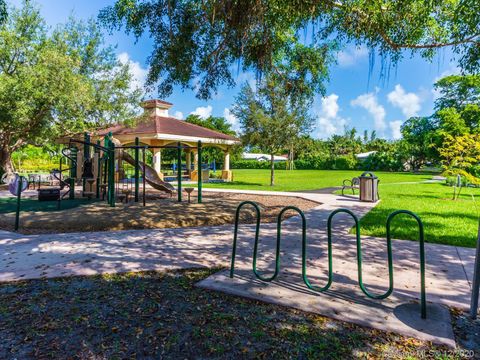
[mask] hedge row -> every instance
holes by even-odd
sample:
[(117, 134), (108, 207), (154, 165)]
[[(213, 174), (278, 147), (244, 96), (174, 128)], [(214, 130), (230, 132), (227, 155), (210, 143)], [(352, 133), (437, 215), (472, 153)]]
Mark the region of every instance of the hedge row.
[[(334, 159), (327, 159), (319, 157), (313, 157), (308, 159), (294, 160), (294, 168), (301, 170), (358, 170), (381, 171), (404, 171), (404, 163), (399, 156), (389, 153), (374, 153), (368, 157), (365, 161), (359, 162), (354, 156), (339, 156)], [(241, 160), (232, 162), (231, 167), (234, 169), (270, 169), (270, 161), (264, 161), (260, 162), (255, 160)], [(287, 163), (284, 161), (275, 163), (275, 169), (286, 169)]]

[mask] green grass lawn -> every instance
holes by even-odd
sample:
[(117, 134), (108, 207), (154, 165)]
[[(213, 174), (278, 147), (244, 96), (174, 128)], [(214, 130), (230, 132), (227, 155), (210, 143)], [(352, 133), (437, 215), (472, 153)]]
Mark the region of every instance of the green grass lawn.
[[(380, 187), (382, 201), (361, 220), (362, 234), (386, 237), (385, 223), (389, 214), (395, 210), (403, 209), (412, 211), (422, 218), (425, 228), (425, 238), (427, 242), (470, 247), (476, 247), (480, 201), (480, 189), (468, 188), (462, 190), (462, 194), (458, 200), (452, 202), (453, 188), (440, 183), (428, 183), (424, 184), (406, 184), (398, 187), (392, 184), (385, 184)], [(418, 231), (414, 220), (403, 215), (394, 220), (392, 228), (394, 238), (413, 240), (418, 240)]]
[[(275, 186), (270, 186), (270, 171), (261, 169), (240, 169), (233, 171), (234, 177), (234, 181), (229, 183), (219, 183), (205, 184), (204, 187), (225, 188), (256, 190), (289, 191), (311, 190), (342, 185), (343, 179), (351, 179), (360, 175), (362, 171), (354, 170), (350, 171), (330, 170), (295, 170), (291, 171), (283, 170), (275, 170)], [(431, 179), (431, 175), (425, 174), (398, 173), (384, 172), (374, 172), (381, 179), (381, 183), (416, 182)]]
[[(463, 190), (461, 197), (456, 201), (451, 201), (453, 189), (442, 183), (418, 183), (432, 178), (431, 174), (392, 173), (388, 172), (375, 172), (380, 179), (380, 193), (382, 201), (368, 214), (361, 220), (362, 234), (385, 237), (386, 233), (385, 225), (388, 215), (395, 210), (403, 209), (412, 211), (420, 216), (425, 226), (425, 237), (428, 242), (470, 247), (476, 247), (476, 242), (479, 210), (480, 206), (474, 199), (480, 198), (480, 189), (467, 188)], [(274, 187), (269, 186), (269, 170), (234, 170), (234, 182), (219, 184), (205, 184), (205, 187), (257, 190), (290, 191), (310, 190), (338, 186), (346, 179), (360, 175), (360, 171), (299, 170), (291, 171), (280, 170), (276, 172), (276, 183)], [(394, 222), (392, 228), (394, 238), (412, 240), (418, 240), (418, 232), (415, 220), (400, 215)]]

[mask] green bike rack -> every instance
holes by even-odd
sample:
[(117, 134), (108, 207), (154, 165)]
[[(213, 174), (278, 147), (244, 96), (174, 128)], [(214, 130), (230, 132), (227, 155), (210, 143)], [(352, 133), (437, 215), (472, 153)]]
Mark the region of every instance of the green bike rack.
[(237, 243), (240, 213), (242, 208), (247, 205), (251, 205), (255, 209), (256, 215), (256, 224), (252, 265), (254, 274), (260, 281), (271, 282), (278, 276), (280, 269), (280, 248), (283, 214), (289, 210), (294, 210), (300, 215), (302, 222), (302, 277), (304, 282), (308, 288), (316, 292), (323, 292), (329, 289), (333, 282), (332, 230), (332, 223), (335, 216), (340, 213), (344, 213), (351, 216), (355, 223), (356, 236), (358, 283), (360, 288), (365, 295), (370, 298), (379, 300), (384, 299), (391, 295), (394, 289), (392, 244), (391, 227), (392, 220), (398, 215), (403, 214), (411, 216), (417, 221), (419, 229), (420, 257), (421, 296), (421, 318), (426, 319), (425, 262), (424, 237), (424, 227), (420, 218), (412, 212), (407, 210), (401, 210), (393, 212), (388, 216), (386, 225), (387, 237), (387, 256), (389, 283), (387, 291), (381, 294), (373, 294), (367, 290), (363, 282), (363, 266), (361, 237), (359, 219), (353, 212), (347, 209), (338, 209), (332, 212), (328, 218), (327, 224), (328, 254), (328, 280), (326, 285), (322, 287), (312, 285), (308, 279), (307, 272), (307, 250), (306, 219), (304, 213), (296, 207), (292, 206), (288, 206), (282, 209), (277, 218), (277, 234), (275, 264), (275, 270), (273, 275), (269, 277), (265, 277), (259, 274), (256, 267), (257, 263), (258, 248), (260, 224), (260, 208), (254, 201), (243, 201), (237, 208), (235, 219), (234, 234), (230, 273), (230, 278), (233, 278)]

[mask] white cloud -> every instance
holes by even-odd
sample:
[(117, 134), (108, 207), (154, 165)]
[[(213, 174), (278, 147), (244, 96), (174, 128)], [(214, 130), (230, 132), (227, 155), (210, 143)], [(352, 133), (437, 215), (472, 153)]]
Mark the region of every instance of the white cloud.
[(235, 116), (228, 108), (225, 108), (223, 114), (224, 117), (229, 124), (231, 124), (233, 130), (235, 131), (239, 131), (240, 129), (240, 125), (237, 118)]
[(256, 91), (257, 85), (257, 80), (255, 76), (252, 72), (241, 72), (237, 77), (236, 81), (238, 85), (243, 86), (246, 81), (252, 89), (254, 91)]
[(364, 45), (359, 47), (351, 47), (345, 50), (339, 51), (337, 55), (337, 59), (339, 66), (344, 67), (348, 67), (354, 65), (364, 58), (368, 55), (368, 50)]
[(202, 118), (205, 119), (211, 116), (212, 115), (212, 111), (213, 109), (211, 105), (209, 105), (205, 107), (198, 107), (192, 112), (189, 114), (196, 115), (197, 115)]
[(383, 106), (379, 104), (376, 94), (372, 93), (366, 93), (359, 96), (355, 99), (351, 101), (351, 106), (358, 106), (363, 108), (369, 112), (373, 116), (374, 120), (374, 126), (376, 130), (382, 134), (386, 130), (386, 125), (385, 120), (386, 112)]
[(387, 95), (388, 101), (394, 106), (401, 109), (402, 113), (408, 118), (417, 115), (421, 108), (421, 98), (416, 94), (411, 92), (407, 94), (400, 84), (397, 84), (392, 92)]
[(392, 138), (395, 140), (399, 139), (402, 137), (401, 130), (401, 125), (404, 123), (400, 120), (395, 120), (397, 121), (391, 121), (389, 124), (391, 130)]
[(184, 116), (182, 112), (180, 111), (175, 111), (173, 115), (172, 116), (177, 119), (183, 119), (183, 115)]
[(320, 110), (318, 113), (319, 117), (317, 123), (317, 133), (319, 137), (324, 138), (328, 137), (334, 134), (342, 131), (347, 122), (347, 121), (338, 115), (340, 108), (338, 104), (338, 100), (339, 96), (333, 93), (321, 99), (321, 105)]
[(144, 89), (145, 84), (148, 72), (148, 69), (143, 68), (140, 63), (135, 61), (131, 60), (129, 54), (126, 52), (122, 52), (124, 53), (119, 54), (117, 58), (120, 63), (124, 64), (128, 64), (130, 68), (130, 72), (132, 75), (131, 89)]

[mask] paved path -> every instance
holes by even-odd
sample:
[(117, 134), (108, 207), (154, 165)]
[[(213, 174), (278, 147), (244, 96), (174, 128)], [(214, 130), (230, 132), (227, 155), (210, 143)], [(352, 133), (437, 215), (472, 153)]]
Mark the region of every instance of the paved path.
[[(369, 300), (359, 291), (357, 283), (356, 251), (354, 237), (347, 233), (352, 221), (341, 214), (335, 221), (336, 233), (334, 241), (334, 282), (329, 292), (319, 295), (309, 292), (301, 280), (301, 248), (298, 216), (285, 220), (282, 243), (282, 270), (278, 280), (271, 284), (260, 282), (252, 276), (251, 263), (253, 227), (249, 225), (242, 226), (237, 255), (236, 276), (233, 280), (221, 272), (202, 282), (201, 286), (298, 308), (365, 325), (450, 345), (454, 344), (448, 311), (441, 307), (429, 305), (429, 321), (419, 323), (418, 305), (410, 305), (419, 296), (418, 243), (407, 241), (394, 241), (395, 291), (390, 300)], [(0, 281), (131, 271), (172, 269), (203, 266), (229, 266), (232, 240), (232, 226), (215, 227), (121, 231), (116, 232), (53, 234), (29, 236), (0, 232)], [(427, 244), (427, 298), (429, 302), (468, 309), (470, 281), (473, 270), (474, 249)], [(331, 211), (340, 207), (347, 207), (361, 217), (374, 206), (369, 203), (360, 203), (355, 199), (320, 193), (287, 193), (265, 192), (271, 194), (297, 196), (323, 203), (306, 213), (308, 224), (308, 277), (313, 284), (323, 285), (326, 280), (326, 220)], [(362, 239), (364, 258), (364, 282), (370, 291), (380, 293), (386, 289), (387, 282), (384, 239), (366, 237)], [(271, 273), (273, 262), (272, 254), (276, 232), (276, 224), (263, 224), (261, 232), (258, 268), (264, 273)], [(246, 193), (265, 194), (258, 191), (241, 191)], [(224, 188), (224, 192), (236, 191)], [(415, 306), (415, 311), (406, 311)]]

